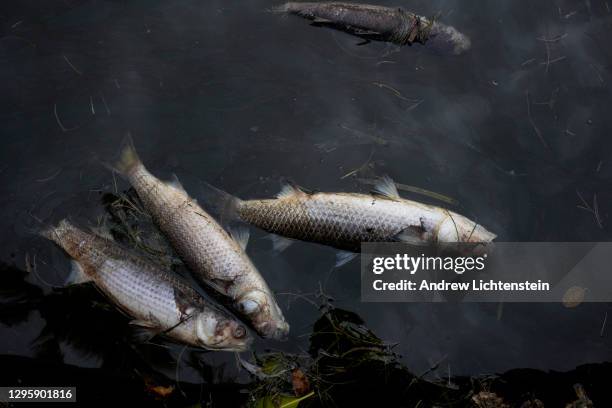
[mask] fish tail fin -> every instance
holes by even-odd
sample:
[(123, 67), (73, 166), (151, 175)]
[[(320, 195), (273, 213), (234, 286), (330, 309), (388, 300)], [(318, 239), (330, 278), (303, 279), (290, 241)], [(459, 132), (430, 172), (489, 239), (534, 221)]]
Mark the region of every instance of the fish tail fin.
[[(68, 255), (72, 256), (70, 248), (72, 244), (70, 243), (71, 239), (69, 235), (79, 229), (67, 219), (63, 218), (56, 226), (49, 225), (41, 230), (38, 234), (52, 241), (65, 251)], [(93, 280), (87, 274), (82, 264), (75, 259), (71, 259), (71, 270), (69, 275), (64, 282), (63, 287), (84, 283)]]
[(136, 169), (142, 166), (142, 163), (135, 149), (133, 139), (129, 133), (124, 139), (122, 143), (118, 159), (113, 164), (105, 163), (104, 164), (107, 168), (118, 173), (124, 177), (128, 178), (131, 173)]
[(313, 18), (315, 9), (321, 5), (316, 2), (285, 2), (287, 3), (267, 9), (268, 11), (276, 14), (289, 14), (298, 15), (310, 18)]
[(56, 226), (50, 225), (46, 225), (41, 228), (38, 232), (39, 235), (56, 243), (57, 245), (62, 246), (63, 242), (62, 238), (64, 233), (73, 227), (69, 220), (63, 218)]
[(293, 9), (294, 7), (294, 3), (286, 3), (284, 4), (268, 8), (267, 11), (271, 13), (280, 14), (290, 13)]
[(203, 199), (203, 203), (206, 208), (218, 216), (223, 223), (240, 220), (239, 210), (243, 200), (215, 187), (209, 183), (203, 182), (200, 195)]

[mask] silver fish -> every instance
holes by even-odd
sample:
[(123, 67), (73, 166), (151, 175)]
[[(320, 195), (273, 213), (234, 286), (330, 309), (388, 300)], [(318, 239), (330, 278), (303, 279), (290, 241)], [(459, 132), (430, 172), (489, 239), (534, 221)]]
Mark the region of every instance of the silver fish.
[(71, 283), (79, 283), (91, 281), (122, 310), (134, 319), (131, 323), (145, 328), (153, 333), (161, 333), (186, 344), (213, 350), (242, 351), (248, 348), (252, 339), (245, 327), (228, 314), (204, 299), (186, 282), (178, 276), (160, 268), (150, 260), (136, 255), (113, 241), (79, 229), (64, 219), (56, 226), (43, 231), (42, 235), (58, 244), (73, 260), (73, 271), (70, 279)]
[(230, 299), (235, 309), (247, 317), (259, 334), (267, 338), (284, 338), (289, 331), (289, 327), (271, 291), (261, 275), (244, 251), (248, 238), (248, 233), (236, 234), (234, 238), (223, 228), (192, 199), (177, 181), (170, 183), (162, 182), (148, 171), (138, 157), (132, 143), (128, 141), (115, 168), (124, 175), (136, 191), (144, 206), (179, 255), (200, 283), (207, 285)]
[(390, 42), (400, 45), (410, 45), (414, 43), (421, 43), (435, 50), (458, 55), (467, 51), (472, 46), (469, 38), (451, 26), (424, 17), (397, 7), (389, 7), (374, 5), (343, 2), (290, 2), (271, 10), (275, 12), (293, 14), (311, 20), (313, 25), (329, 27), (344, 31), (369, 41), (369, 40)]
[[(291, 183), (285, 184), (276, 199), (242, 200), (209, 185), (208, 201), (227, 216), (234, 217), (270, 232), (292, 239), (315, 242), (335, 247), (343, 250), (359, 252), (361, 242), (381, 242), (398, 241), (418, 245), (433, 243), (454, 243), (458, 242), (485, 243), (492, 241), (496, 236), (479, 224), (461, 215), (446, 209), (401, 198), (393, 181), (385, 176), (371, 194), (309, 192)], [(282, 249), (291, 242), (276, 239), (275, 245), (278, 249)]]

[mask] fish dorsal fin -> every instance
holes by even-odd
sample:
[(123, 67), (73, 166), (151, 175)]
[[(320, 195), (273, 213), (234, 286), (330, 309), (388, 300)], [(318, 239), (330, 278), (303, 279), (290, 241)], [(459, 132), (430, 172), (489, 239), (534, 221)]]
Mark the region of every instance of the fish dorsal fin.
[(245, 251), (250, 237), (250, 233), (248, 228), (241, 226), (242, 227), (229, 228), (229, 232), (231, 236), (240, 246)]
[(396, 185), (392, 179), (388, 176), (384, 176), (375, 184), (373, 188), (372, 193), (389, 199), (396, 200), (401, 198), (397, 189)]
[(279, 193), (275, 196), (280, 199), (281, 198), (286, 198), (291, 197), (308, 194), (312, 194), (313, 193), (299, 186), (291, 180), (285, 180), (287, 179), (281, 181), (281, 189)]
[(91, 281), (91, 279), (86, 273), (83, 267), (79, 262), (75, 260), (71, 260), (71, 270), (69, 276), (65, 282), (67, 286), (72, 285), (76, 285)]
[(186, 195), (187, 195), (187, 193), (181, 182), (179, 180), (176, 174), (172, 174), (172, 176), (170, 180), (166, 182), (166, 184), (182, 192)]

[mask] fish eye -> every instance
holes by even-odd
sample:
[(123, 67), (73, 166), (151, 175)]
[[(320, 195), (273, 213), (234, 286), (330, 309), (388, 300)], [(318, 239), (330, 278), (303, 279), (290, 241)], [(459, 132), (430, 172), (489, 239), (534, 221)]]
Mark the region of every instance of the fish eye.
[(234, 329), (233, 336), (238, 339), (240, 339), (246, 336), (246, 330), (243, 326), (239, 326)]
[(239, 307), (240, 311), (247, 314), (251, 314), (259, 310), (259, 305), (256, 301), (249, 299), (247, 299), (239, 303)]

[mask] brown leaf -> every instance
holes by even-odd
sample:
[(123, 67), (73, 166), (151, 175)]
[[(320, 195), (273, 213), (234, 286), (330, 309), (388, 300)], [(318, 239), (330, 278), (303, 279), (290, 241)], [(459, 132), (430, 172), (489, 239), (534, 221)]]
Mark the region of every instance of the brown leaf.
[(173, 385), (164, 386), (155, 384), (151, 378), (145, 377), (144, 382), (145, 390), (149, 393), (153, 395), (157, 399), (164, 399), (169, 397), (173, 392), (175, 388)]
[(581, 384), (575, 384), (574, 389), (578, 398), (577, 400), (573, 402), (566, 405), (566, 408), (593, 408), (593, 402), (590, 400)]
[(302, 370), (296, 367), (292, 372), (291, 378), (292, 378), (293, 389), (296, 396), (300, 397), (306, 394), (310, 391), (310, 384), (308, 379)]
[(475, 407), (480, 408), (509, 408), (509, 406), (504, 402), (502, 398), (498, 397), (495, 393), (483, 391), (471, 397)]

